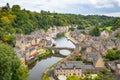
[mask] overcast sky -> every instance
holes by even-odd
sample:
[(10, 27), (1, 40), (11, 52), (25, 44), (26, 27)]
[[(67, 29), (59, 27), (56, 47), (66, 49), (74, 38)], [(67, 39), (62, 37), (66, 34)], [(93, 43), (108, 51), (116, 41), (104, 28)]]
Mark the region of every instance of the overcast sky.
[(102, 14), (110, 16), (120, 16), (120, 0), (0, 0), (0, 6), (4, 6), (7, 2), (8, 4), (9, 2), (10, 6), (17, 4), (20, 5), (22, 9), (24, 8), (28, 10), (40, 12), (40, 10), (44, 10), (53, 12), (53, 11), (61, 13), (66, 13), (81, 14), (85, 15), (88, 14), (97, 14), (101, 15)]

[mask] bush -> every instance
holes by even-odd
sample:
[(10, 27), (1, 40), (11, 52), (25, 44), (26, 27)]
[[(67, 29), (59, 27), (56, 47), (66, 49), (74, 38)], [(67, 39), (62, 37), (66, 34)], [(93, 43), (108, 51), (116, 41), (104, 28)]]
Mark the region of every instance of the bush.
[(42, 77), (42, 80), (50, 80), (49, 75), (48, 74), (44, 74)]

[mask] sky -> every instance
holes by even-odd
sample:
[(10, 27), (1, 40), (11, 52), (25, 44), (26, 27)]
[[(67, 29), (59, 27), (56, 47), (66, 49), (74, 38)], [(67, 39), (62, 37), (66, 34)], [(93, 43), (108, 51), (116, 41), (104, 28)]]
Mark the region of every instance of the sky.
[(51, 12), (66, 13), (76, 14), (89, 15), (102, 15), (113, 16), (117, 17), (115, 16), (119, 17), (118, 16), (120, 17), (120, 0), (0, 0), (0, 7), (6, 5), (6, 3), (9, 3), (12, 8), (12, 5), (16, 5), (16, 4), (21, 6), (22, 9), (26, 8), (25, 9), (27, 10), (40, 12), (42, 10), (50, 11)]

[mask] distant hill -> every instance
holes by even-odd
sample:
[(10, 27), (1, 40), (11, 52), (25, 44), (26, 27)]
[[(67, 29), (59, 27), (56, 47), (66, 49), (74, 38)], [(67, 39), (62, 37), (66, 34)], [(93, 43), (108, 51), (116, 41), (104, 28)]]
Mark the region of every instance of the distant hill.
[(1, 8), (0, 11), (0, 40), (9, 44), (14, 44), (14, 34), (19, 33), (28, 34), (35, 30), (44, 29), (46, 32), (47, 30), (47, 29), (53, 26), (59, 26), (74, 25), (78, 25), (78, 28), (81, 29), (90, 29), (96, 27), (102, 28), (106, 27), (111, 26), (113, 30), (119, 27), (120, 27), (120, 18), (118, 17), (110, 17), (102, 15), (103, 16), (95, 15), (89, 15), (85, 16), (78, 14), (80, 15), (74, 14), (65, 14), (55, 13), (51, 13), (48, 11), (43, 11), (43, 9), (40, 13), (36, 12), (32, 12), (24, 9), (22, 11), (21, 8), (19, 5), (13, 5), (11, 9), (9, 6), (9, 4), (7, 4), (7, 5)]

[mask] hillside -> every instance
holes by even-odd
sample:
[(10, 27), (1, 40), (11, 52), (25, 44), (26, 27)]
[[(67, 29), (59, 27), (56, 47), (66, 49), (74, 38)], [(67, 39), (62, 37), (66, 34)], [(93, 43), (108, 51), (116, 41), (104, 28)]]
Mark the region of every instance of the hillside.
[(32, 12), (24, 9), (23, 11), (19, 5), (16, 5), (12, 6), (12, 8), (9, 7), (9, 4), (7, 4), (7, 5), (1, 8), (0, 11), (0, 41), (4, 42), (5, 43), (12, 44), (16, 43), (14, 42), (15, 36), (13, 36), (17, 33), (29, 34), (30, 33), (35, 30), (44, 29), (46, 32), (47, 30), (47, 29), (53, 26), (59, 26), (74, 25), (78, 25), (78, 28), (81, 29), (86, 29), (86, 28), (90, 29), (96, 27), (103, 28), (109, 26), (111, 26), (113, 30), (119, 27), (120, 27), (120, 18), (118, 17), (98, 16), (100, 15), (90, 15), (86, 16), (73, 14), (65, 14), (55, 13), (51, 13), (48, 11), (43, 11), (43, 10), (40, 12)]

